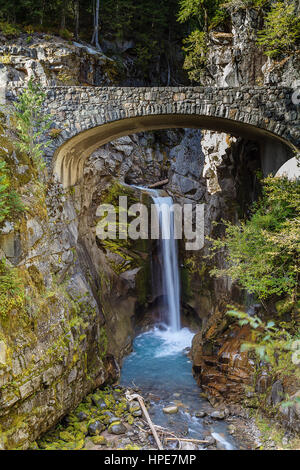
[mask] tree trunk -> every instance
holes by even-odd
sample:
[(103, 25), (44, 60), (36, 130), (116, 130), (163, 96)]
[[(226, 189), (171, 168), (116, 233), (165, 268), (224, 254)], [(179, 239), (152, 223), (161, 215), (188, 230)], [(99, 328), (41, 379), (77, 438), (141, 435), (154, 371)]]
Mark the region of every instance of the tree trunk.
[(45, 4), (45, 0), (43, 0), (42, 3), (41, 13), (40, 20), (40, 25), (43, 25), (44, 16)]
[(65, 29), (66, 20), (65, 7), (63, 6), (61, 19), (61, 23), (60, 27), (62, 30)]
[(75, 39), (78, 40), (79, 34), (79, 0), (75, 0), (74, 3), (74, 7), (75, 25)]
[(95, 13), (95, 44), (96, 48), (100, 50), (101, 49), (99, 43), (99, 0), (96, 0)]
[(99, 0), (95, 0), (94, 17), (94, 31), (92, 40), (92, 44), (94, 43), (96, 48), (100, 51), (102, 52), (99, 42)]

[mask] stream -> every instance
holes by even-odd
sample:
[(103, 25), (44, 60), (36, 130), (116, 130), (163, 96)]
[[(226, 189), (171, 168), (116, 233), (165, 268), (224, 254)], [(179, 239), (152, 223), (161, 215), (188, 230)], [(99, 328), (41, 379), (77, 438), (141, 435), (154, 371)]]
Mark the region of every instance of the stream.
[[(133, 351), (124, 361), (121, 374), (121, 385), (140, 389), (143, 396), (148, 398), (151, 406), (149, 412), (154, 424), (167, 428), (177, 436), (202, 440), (214, 438), (218, 447), (228, 450), (238, 449), (238, 446), (228, 432), (226, 423), (221, 420), (211, 419), (209, 415), (212, 411), (207, 401), (200, 396), (201, 391), (194, 380), (192, 373), (192, 364), (187, 354), (192, 342), (193, 334), (188, 328), (181, 328), (180, 321), (180, 278), (179, 274), (177, 240), (175, 239), (174, 214), (171, 209), (173, 204), (173, 199), (160, 191), (139, 187), (138, 189), (148, 192), (156, 207), (159, 225), (158, 251), (160, 260), (154, 267), (156, 276), (161, 280), (164, 296), (161, 315), (163, 322), (155, 327), (150, 331), (143, 333), (136, 337), (133, 346)], [(177, 413), (169, 414), (164, 413), (163, 408), (172, 405), (176, 405), (178, 409)], [(196, 416), (197, 413), (205, 415), (201, 418)]]
[[(167, 428), (177, 436), (202, 440), (206, 440), (212, 436), (216, 441), (219, 448), (229, 450), (239, 449), (239, 446), (228, 432), (226, 421), (211, 419), (208, 414), (212, 411), (208, 401), (201, 397), (201, 392), (192, 375), (192, 364), (186, 353), (185, 349), (190, 347), (193, 335), (187, 328), (174, 332), (168, 327), (161, 326), (136, 337), (133, 346), (133, 351), (124, 361), (121, 373), (121, 385), (139, 388), (142, 395), (150, 400), (149, 414), (154, 424)], [(178, 412), (174, 414), (167, 414), (163, 412), (163, 408), (175, 404), (178, 408)], [(201, 412), (208, 413), (204, 418), (196, 417), (195, 414)]]

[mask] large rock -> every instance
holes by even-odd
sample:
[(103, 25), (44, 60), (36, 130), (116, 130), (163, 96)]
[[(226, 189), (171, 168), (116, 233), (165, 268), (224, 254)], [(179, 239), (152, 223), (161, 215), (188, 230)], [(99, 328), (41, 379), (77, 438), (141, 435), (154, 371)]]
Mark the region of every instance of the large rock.
[(109, 426), (108, 431), (109, 433), (119, 435), (121, 434), (125, 434), (127, 431), (127, 429), (125, 425), (119, 422), (114, 422), (116, 423), (113, 423)]
[(105, 430), (105, 426), (99, 421), (97, 420), (93, 422), (88, 426), (88, 433), (90, 436), (94, 436), (98, 435), (103, 431)]
[(178, 411), (178, 407), (176, 406), (171, 405), (163, 408), (163, 412), (166, 414), (176, 414)]

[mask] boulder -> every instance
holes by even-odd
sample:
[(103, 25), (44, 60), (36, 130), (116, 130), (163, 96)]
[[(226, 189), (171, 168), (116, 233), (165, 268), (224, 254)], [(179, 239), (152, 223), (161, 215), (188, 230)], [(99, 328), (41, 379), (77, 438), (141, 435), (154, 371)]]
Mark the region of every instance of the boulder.
[(216, 410), (212, 412), (209, 416), (214, 419), (221, 420), (225, 419), (226, 415), (225, 410)]
[(178, 411), (178, 407), (174, 405), (172, 406), (168, 406), (163, 408), (163, 412), (166, 414), (176, 414)]
[(88, 426), (88, 434), (91, 436), (96, 436), (100, 434), (101, 432), (105, 430), (105, 426), (99, 421), (98, 420), (93, 422)]
[(126, 433), (127, 429), (125, 426), (125, 425), (118, 421), (118, 422), (113, 423), (109, 426), (108, 431), (109, 433), (117, 435), (124, 434)]

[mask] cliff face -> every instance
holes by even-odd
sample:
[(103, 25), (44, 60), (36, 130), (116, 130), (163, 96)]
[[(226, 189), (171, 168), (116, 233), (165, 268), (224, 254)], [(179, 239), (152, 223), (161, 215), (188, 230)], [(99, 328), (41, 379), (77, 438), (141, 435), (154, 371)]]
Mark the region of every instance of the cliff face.
[(27, 157), (14, 151), (7, 137), (1, 135), (1, 157), (8, 163), (13, 185), (19, 193), (25, 209), (20, 217), (13, 216), (1, 224), (1, 276), (0, 357), (0, 447), (5, 448), (26, 448), (31, 441), (56, 422), (66, 411), (76, 405), (88, 391), (117, 375), (116, 367), (107, 352), (107, 340), (103, 317), (78, 258), (78, 230), (74, 208), (55, 184), (38, 182), (36, 171)]
[(230, 32), (216, 31), (211, 31), (208, 51), (207, 70), (204, 76), (204, 83), (206, 84), (224, 87), (248, 85), (246, 86), (273, 85), (280, 84), (288, 86), (296, 87), (300, 77), (299, 73), (300, 67), (300, 57), (299, 50), (282, 60), (278, 61), (268, 58), (259, 47), (256, 42), (257, 38), (257, 32), (263, 27), (263, 20), (258, 10), (249, 8), (241, 8), (231, 13), (230, 21), (231, 27)]
[(65, 40), (56, 36), (51, 36), (40, 33), (35, 33), (28, 42), (26, 34), (21, 35), (16, 39), (10, 39), (0, 36), (0, 83), (2, 87), (9, 83), (16, 86), (23, 86), (31, 77), (37, 80), (44, 85), (58, 85), (62, 86), (75, 85), (86, 85), (107, 86), (115, 84), (120, 80), (120, 71), (116, 62), (88, 45)]

